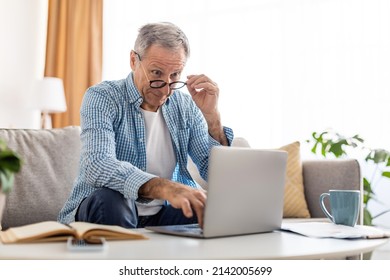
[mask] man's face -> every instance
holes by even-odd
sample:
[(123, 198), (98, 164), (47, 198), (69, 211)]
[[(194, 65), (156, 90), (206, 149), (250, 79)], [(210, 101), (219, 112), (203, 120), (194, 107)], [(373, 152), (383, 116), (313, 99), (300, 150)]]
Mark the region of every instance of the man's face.
[[(179, 51), (171, 51), (159, 46), (152, 45), (141, 58), (140, 61), (138, 57), (132, 50), (131, 55), (131, 67), (134, 73), (134, 81), (137, 88), (142, 95), (144, 100), (141, 106), (144, 110), (155, 111), (162, 105), (163, 105), (172, 92), (168, 85), (169, 83), (180, 80), (181, 74), (185, 65), (186, 59), (184, 49), (180, 49)], [(150, 88), (150, 82), (154, 80), (163, 80), (168, 84), (161, 88)]]

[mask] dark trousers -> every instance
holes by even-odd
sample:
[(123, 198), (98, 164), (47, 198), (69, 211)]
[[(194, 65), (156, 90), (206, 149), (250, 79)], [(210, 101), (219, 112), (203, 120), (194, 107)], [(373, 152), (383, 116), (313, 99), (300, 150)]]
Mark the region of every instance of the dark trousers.
[(166, 225), (172, 225), (198, 223), (195, 212), (193, 218), (186, 218), (183, 214), (181, 209), (174, 208), (170, 205), (164, 205), (160, 211), (156, 214), (151, 216), (138, 216), (137, 208), (134, 200), (130, 199), (125, 199), (121, 193), (107, 188), (100, 188), (93, 192), (89, 197), (85, 198), (79, 206), (76, 216), (76, 221), (81, 221), (100, 224), (113, 225), (118, 225), (127, 228), (139, 228), (147, 226)]

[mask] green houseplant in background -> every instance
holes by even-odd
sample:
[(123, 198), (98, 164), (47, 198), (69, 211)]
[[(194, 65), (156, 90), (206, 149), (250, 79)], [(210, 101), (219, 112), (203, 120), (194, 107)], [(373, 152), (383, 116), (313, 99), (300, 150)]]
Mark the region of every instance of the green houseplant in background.
[(373, 220), (378, 217), (390, 211), (390, 209), (385, 210), (373, 216), (367, 208), (369, 201), (374, 200), (380, 203), (382, 203), (375, 193), (375, 186), (384, 178), (390, 179), (390, 152), (383, 149), (372, 149), (364, 146), (364, 141), (358, 134), (351, 137), (346, 137), (338, 133), (331, 130), (326, 130), (320, 133), (314, 132), (312, 134), (312, 139), (306, 141), (313, 144), (311, 152), (315, 154), (320, 154), (325, 158), (331, 155), (337, 158), (345, 157), (349, 157), (351, 152), (358, 150), (365, 156), (364, 159), (367, 163), (373, 165), (374, 169), (370, 177), (363, 177), (363, 188), (364, 218), (364, 225), (373, 225)]
[(14, 181), (14, 174), (20, 171), (21, 165), (21, 160), (19, 156), (15, 152), (8, 148), (5, 142), (0, 138), (0, 191), (3, 193), (8, 193), (11, 191)]
[(15, 173), (19, 172), (22, 162), (19, 156), (7, 146), (7, 144), (0, 138), (0, 231), (1, 227), (2, 216), (5, 208), (6, 194), (10, 192), (13, 186), (14, 182), (14, 177)]

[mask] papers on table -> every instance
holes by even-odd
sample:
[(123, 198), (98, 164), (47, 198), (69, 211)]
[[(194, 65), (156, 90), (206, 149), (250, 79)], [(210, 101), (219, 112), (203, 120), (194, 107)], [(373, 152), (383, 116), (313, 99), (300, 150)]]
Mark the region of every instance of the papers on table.
[(390, 237), (390, 231), (381, 229), (371, 226), (356, 225), (355, 227), (351, 227), (342, 225), (338, 225), (328, 222), (283, 222), (281, 229), (286, 231), (290, 231), (296, 233), (310, 237), (319, 238), (328, 238), (351, 239), (369, 239), (386, 238)]

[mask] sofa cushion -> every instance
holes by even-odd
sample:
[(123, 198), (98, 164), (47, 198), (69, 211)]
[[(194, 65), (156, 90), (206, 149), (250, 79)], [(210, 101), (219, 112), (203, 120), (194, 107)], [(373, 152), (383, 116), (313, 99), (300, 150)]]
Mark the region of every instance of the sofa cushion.
[(3, 229), (47, 220), (56, 220), (58, 213), (64, 204), (70, 193), (74, 179), (76, 178), (79, 164), (80, 146), (80, 128), (75, 126), (58, 129), (41, 130), (27, 129), (0, 129), (0, 137), (6, 141), (9, 147), (17, 152), (21, 157), (23, 161), (22, 169), (15, 177), (15, 184), (13, 189), (7, 197), (7, 201), (2, 223)]
[(286, 173), (286, 177), (285, 192), (284, 201), (283, 218), (310, 218), (310, 214), (305, 197), (303, 181), (302, 165), (300, 155), (300, 142), (295, 142), (282, 147), (280, 149), (288, 152), (287, 168)]
[[(322, 193), (327, 192), (331, 189), (360, 190), (363, 194), (363, 188), (361, 170), (358, 160), (354, 159), (315, 159), (313, 160), (306, 160), (303, 165), (303, 174), (305, 189), (305, 195), (310, 213), (312, 218), (318, 218), (325, 217), (324, 212), (320, 209), (319, 198)], [(361, 218), (363, 214), (363, 203), (361, 203)]]

